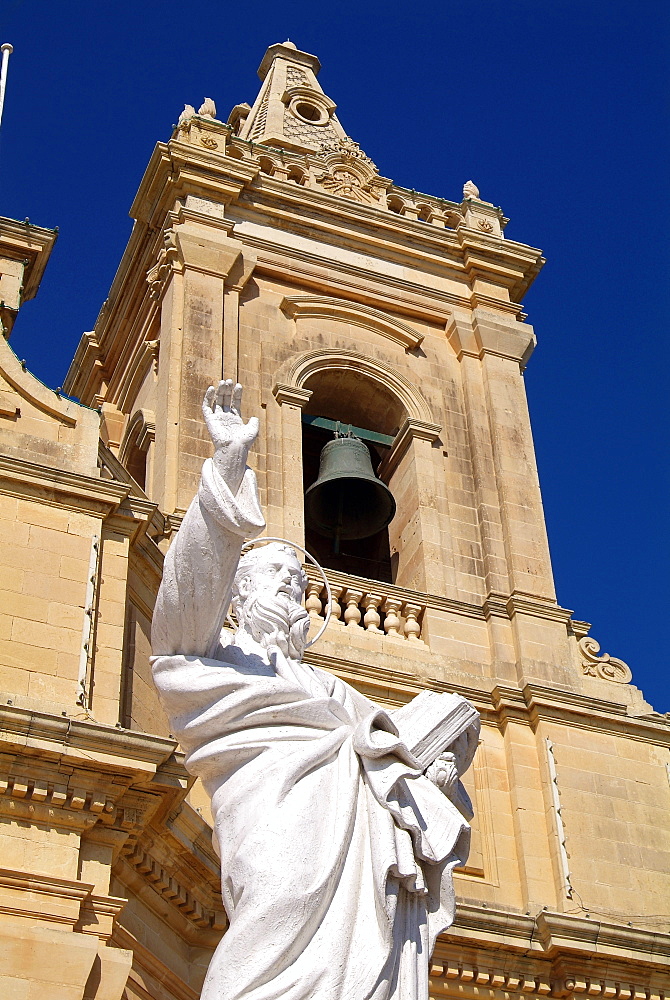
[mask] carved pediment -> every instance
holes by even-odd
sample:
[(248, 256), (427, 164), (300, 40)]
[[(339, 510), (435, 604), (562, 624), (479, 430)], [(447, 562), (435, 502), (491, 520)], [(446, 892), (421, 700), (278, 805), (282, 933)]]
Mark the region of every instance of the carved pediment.
[(378, 205), (382, 201), (388, 182), (379, 176), (378, 168), (354, 140), (347, 137), (343, 139), (329, 139), (321, 147), (318, 155), (325, 160), (326, 169), (315, 177), (317, 184), (330, 193), (363, 203)]

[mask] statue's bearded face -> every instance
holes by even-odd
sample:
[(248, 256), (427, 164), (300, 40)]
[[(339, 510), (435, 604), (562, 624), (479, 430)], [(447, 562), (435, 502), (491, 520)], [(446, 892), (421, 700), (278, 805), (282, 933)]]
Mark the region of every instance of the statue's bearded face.
[(307, 582), (306, 576), (293, 550), (284, 545), (270, 544), (242, 557), (235, 578), (232, 603), (240, 625), (260, 644), (265, 647), (276, 645), (288, 656), (300, 658), (305, 647), (310, 618), (301, 603)]

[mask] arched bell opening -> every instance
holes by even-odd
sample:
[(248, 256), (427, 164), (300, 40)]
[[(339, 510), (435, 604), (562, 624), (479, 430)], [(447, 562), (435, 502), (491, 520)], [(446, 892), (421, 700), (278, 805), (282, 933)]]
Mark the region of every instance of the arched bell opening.
[(142, 490), (146, 491), (150, 486), (151, 477), (150, 473), (153, 444), (155, 437), (155, 418), (152, 411), (141, 409), (135, 412), (128, 423), (119, 452), (119, 459)]
[(146, 490), (147, 466), (147, 451), (141, 449), (138, 445), (133, 445), (129, 450), (128, 456), (125, 463), (129, 473), (142, 490)]
[(303, 484), (305, 495), (305, 528), (306, 546), (324, 567), (357, 576), (392, 583), (395, 577), (395, 563), (392, 557), (388, 525), (396, 509), (391, 489), (377, 478), (377, 472), (388, 454), (405, 413), (397, 399), (379, 384), (360, 375), (355, 369), (347, 368), (321, 372), (306, 384), (313, 394), (302, 415)]

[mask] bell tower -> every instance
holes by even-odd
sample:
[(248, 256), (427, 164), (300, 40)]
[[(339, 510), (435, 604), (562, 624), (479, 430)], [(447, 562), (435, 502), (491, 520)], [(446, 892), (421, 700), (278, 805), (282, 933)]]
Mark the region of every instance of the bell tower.
[[(270, 46), (260, 65), (261, 88), (253, 104), (237, 104), (225, 123), (208, 100), (196, 114), (188, 105), (168, 142), (157, 144), (132, 206), (133, 232), (94, 330), (82, 337), (64, 388), (102, 413), (102, 451), (115, 476), (129, 476), (136, 497), (161, 511), (149, 572), (146, 553), (131, 557), (126, 594), (119, 724), (153, 733), (165, 725), (150, 687), (147, 634), (161, 559), (191, 500), (211, 445), (200, 415), (204, 388), (226, 375), (244, 384), (247, 412), (260, 415), (261, 431), (252, 456), (269, 534), (309, 547), (325, 568), (331, 588), (330, 608), (321, 577), (311, 571), (306, 605), (317, 630), (330, 610), (330, 624), (307, 658), (347, 679), (379, 703), (398, 707), (423, 688), (456, 691), (473, 700), (483, 716), (482, 738), (469, 790), (476, 809), (474, 846), (467, 867), (456, 874), (460, 918), (434, 954), (433, 996), (499, 999), (500, 995), (631, 997), (596, 982), (655, 983), (650, 940), (627, 934), (628, 913), (643, 914), (646, 929), (667, 906), (662, 874), (635, 847), (653, 840), (659, 851), (670, 852), (651, 816), (657, 799), (668, 796), (664, 743), (668, 725), (644, 701), (626, 664), (604, 653), (556, 599), (523, 377), (536, 341), (520, 303), (544, 263), (540, 250), (507, 237), (505, 215), (469, 180), (453, 201), (403, 188), (387, 178), (340, 122), (335, 103), (318, 84), (319, 60), (288, 42)], [(615, 929), (598, 939), (589, 922), (596, 911)], [(646, 775), (644, 792), (631, 784), (634, 769)], [(616, 818), (626, 788), (626, 829)]]
[[(543, 264), (540, 251), (504, 238), (504, 215), (467, 183), (462, 200), (450, 202), (395, 186), (345, 131), (317, 80), (319, 61), (288, 42), (269, 48), (258, 71), (263, 83), (253, 106), (237, 105), (226, 126), (209, 114), (183, 115), (171, 141), (156, 150), (131, 210), (137, 222), (119, 276), (94, 332), (84, 339), (67, 380), (70, 391), (103, 408), (106, 436), (140, 484), (177, 525), (196, 488), (199, 468), (209, 449), (199, 416), (202, 388), (225, 372), (246, 384), (248, 404), (265, 418), (255, 459), (270, 533), (308, 542), (333, 571), (413, 592), (413, 601), (398, 609), (403, 626), (464, 671), (517, 681), (530, 676), (573, 684), (568, 652), (568, 613), (557, 607), (522, 377), (535, 340), (518, 303)], [(354, 490), (342, 492), (340, 537), (305, 517), (304, 493), (313, 501), (322, 450), (334, 434), (351, 434), (363, 444), (379, 487), (368, 511), (370, 531), (345, 529), (354, 514)], [(385, 593), (369, 616), (383, 625)], [(139, 308), (131, 323), (123, 313), (131, 299)], [(374, 604), (360, 581), (361, 600)], [(476, 622), (461, 612), (476, 607)]]

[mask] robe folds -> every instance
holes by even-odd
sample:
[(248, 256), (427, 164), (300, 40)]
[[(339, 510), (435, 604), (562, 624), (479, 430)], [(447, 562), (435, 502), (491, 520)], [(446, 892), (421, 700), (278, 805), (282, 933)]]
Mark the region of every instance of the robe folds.
[(398, 737), (392, 713), (384, 711), (337, 677), (285, 656), (277, 647), (246, 653), (233, 643), (217, 647), (214, 659), (179, 648), (198, 623), (180, 624), (179, 617), (198, 602), (197, 560), (212, 531), (220, 537), (211, 543), (233, 558), (232, 568), (219, 566), (218, 602), (208, 593), (210, 619), (206, 628), (220, 627), (220, 595), (231, 583), (243, 537), (258, 518), (254, 512), (255, 483), (247, 476), (234, 499), (213, 468), (204, 471), (200, 495), (189, 510), (166, 562), (166, 589), (157, 603), (152, 664), (155, 682), (190, 772), (200, 777), (212, 800), (215, 847), (221, 859), (222, 897), (230, 923), (208, 969), (201, 1000), (428, 1000), (428, 959), (437, 934), (451, 924), (455, 910), (451, 871), (467, 859), (470, 829), (462, 815), (427, 777)]

